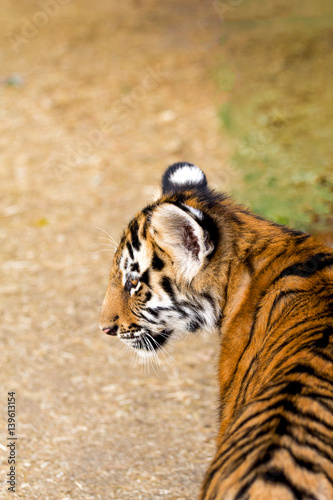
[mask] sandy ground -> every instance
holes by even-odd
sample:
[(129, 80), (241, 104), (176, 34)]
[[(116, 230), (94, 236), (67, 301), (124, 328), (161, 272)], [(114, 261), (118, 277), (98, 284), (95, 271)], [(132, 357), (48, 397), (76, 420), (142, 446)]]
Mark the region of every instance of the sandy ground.
[[(2, 0), (0, 13), (4, 28), (0, 33), (0, 154), (1, 336), (0, 445), (1, 471), (0, 498), (57, 500), (82, 499), (151, 500), (161, 498), (173, 500), (195, 500), (204, 471), (214, 452), (217, 396), (215, 374), (217, 339), (212, 336), (194, 336), (170, 346), (168, 359), (161, 358), (161, 368), (141, 367), (117, 340), (103, 335), (97, 328), (97, 319), (105, 289), (112, 251), (107, 245), (105, 230), (117, 241), (122, 229), (135, 212), (151, 200), (165, 168), (174, 161), (185, 160), (196, 163), (204, 169), (213, 186), (226, 190), (239, 176), (229, 165), (231, 147), (218, 119), (217, 111), (228, 98), (233, 76), (226, 65), (222, 83), (216, 79), (216, 69), (220, 62), (224, 14), (215, 2), (201, 1), (100, 0), (93, 5), (87, 0), (46, 0), (23, 2)], [(16, 458), (16, 493), (9, 493), (5, 483), (8, 466), (7, 393), (15, 390), (17, 435)]]
[[(205, 469), (213, 453), (216, 422), (215, 354), (217, 340), (212, 337), (194, 337), (170, 347), (170, 356), (156, 372), (138, 365), (116, 340), (103, 335), (97, 328), (97, 318), (106, 285), (112, 251), (105, 244), (103, 229), (116, 239), (135, 211), (151, 200), (165, 167), (180, 158), (200, 164), (218, 187), (230, 179), (221, 168), (228, 155), (228, 147), (223, 145), (216, 109), (226, 98), (212, 78), (222, 22), (211, 2), (191, 2), (123, 1), (98, 0), (92, 7), (89, 1), (20, 2), (2, 1), (1, 18), (6, 29), (1, 32), (0, 142), (1, 294), (1, 473), (0, 498), (41, 499), (195, 499)], [(7, 492), (7, 392), (16, 391), (17, 456), (16, 494)]]

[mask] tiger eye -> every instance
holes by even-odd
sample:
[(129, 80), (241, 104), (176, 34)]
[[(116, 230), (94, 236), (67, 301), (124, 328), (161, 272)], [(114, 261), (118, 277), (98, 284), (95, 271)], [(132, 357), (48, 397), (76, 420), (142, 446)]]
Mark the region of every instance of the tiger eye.
[(125, 284), (125, 289), (128, 293), (129, 292), (134, 288), (136, 288), (139, 282), (139, 280), (138, 278), (134, 278), (132, 279), (128, 279)]

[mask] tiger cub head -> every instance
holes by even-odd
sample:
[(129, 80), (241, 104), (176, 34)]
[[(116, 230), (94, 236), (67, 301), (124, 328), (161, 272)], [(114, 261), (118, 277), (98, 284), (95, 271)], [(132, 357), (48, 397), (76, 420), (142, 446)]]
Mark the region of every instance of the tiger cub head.
[(218, 299), (211, 288), (215, 278), (211, 268), (218, 241), (218, 230), (213, 218), (207, 211), (207, 199), (215, 195), (208, 189), (205, 174), (197, 167), (188, 163), (178, 163), (168, 168), (162, 177), (162, 195), (160, 199), (137, 214), (125, 231), (115, 254), (110, 274), (109, 282), (99, 318), (99, 326), (106, 334), (117, 335), (119, 339), (142, 354), (151, 353), (161, 348), (171, 337), (201, 330), (212, 330), (216, 325), (219, 315)]

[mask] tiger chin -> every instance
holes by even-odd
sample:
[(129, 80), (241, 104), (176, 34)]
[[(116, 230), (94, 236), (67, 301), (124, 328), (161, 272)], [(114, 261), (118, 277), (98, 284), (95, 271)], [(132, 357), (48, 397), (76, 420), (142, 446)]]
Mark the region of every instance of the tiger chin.
[(149, 354), (164, 347), (170, 339), (188, 333), (217, 330), (220, 334), (219, 385), (220, 398), (219, 417), (220, 422), (216, 454), (206, 473), (199, 498), (203, 500), (246, 500), (333, 499), (333, 251), (308, 234), (266, 220), (253, 214), (224, 194), (216, 193), (208, 187), (206, 176), (198, 167), (189, 163), (178, 163), (169, 167), (163, 175), (161, 197), (136, 215), (125, 230), (115, 254), (105, 297), (100, 315), (100, 327), (107, 335), (114, 335), (138, 352)]

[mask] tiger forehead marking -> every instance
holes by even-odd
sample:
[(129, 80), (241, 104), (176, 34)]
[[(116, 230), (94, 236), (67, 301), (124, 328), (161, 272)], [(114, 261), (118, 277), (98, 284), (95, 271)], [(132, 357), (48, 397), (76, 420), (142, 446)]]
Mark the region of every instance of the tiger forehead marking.
[(152, 256), (152, 246), (142, 237), (143, 227), (145, 220), (141, 218), (141, 220), (134, 219), (129, 225), (129, 228), (125, 232), (116, 251), (115, 258), (116, 266), (113, 266), (113, 270), (121, 272), (123, 284), (125, 283), (127, 278), (140, 275), (142, 273), (150, 267)]
[(138, 352), (147, 355), (162, 348), (169, 340), (183, 334), (219, 328), (221, 342), (219, 363), (220, 425), (216, 455), (206, 474), (199, 500), (284, 500), (288, 498), (323, 500), (333, 500), (333, 250), (323, 245), (309, 235), (262, 219), (225, 197), (209, 190), (204, 173), (193, 164), (179, 163), (169, 167), (162, 177), (162, 197), (138, 214), (128, 226), (116, 252), (100, 317), (100, 326), (108, 335), (114, 335)]

